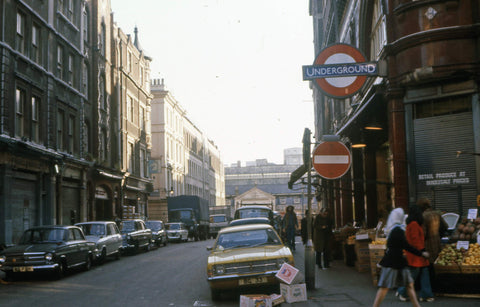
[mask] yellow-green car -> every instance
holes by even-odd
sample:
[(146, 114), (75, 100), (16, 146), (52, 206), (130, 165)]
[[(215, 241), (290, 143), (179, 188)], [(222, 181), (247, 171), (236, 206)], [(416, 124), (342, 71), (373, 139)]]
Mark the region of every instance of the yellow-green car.
[(208, 255), (207, 270), (207, 279), (210, 285), (212, 300), (218, 299), (220, 291), (226, 289), (235, 289), (252, 286), (261, 285), (276, 285), (280, 282), (275, 276), (283, 263), (288, 263), (294, 266), (294, 258), (289, 248), (284, 245), (274, 228), (267, 224), (252, 224), (248, 225), (233, 226), (222, 229), (218, 234), (217, 238), (213, 246), (206, 249), (212, 252)]

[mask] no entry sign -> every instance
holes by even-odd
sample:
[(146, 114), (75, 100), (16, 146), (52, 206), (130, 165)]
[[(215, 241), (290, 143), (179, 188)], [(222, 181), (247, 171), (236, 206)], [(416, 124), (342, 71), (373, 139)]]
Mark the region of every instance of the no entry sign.
[(313, 158), (312, 160), (314, 168), (322, 178), (329, 179), (336, 179), (341, 177), (347, 172), (350, 167), (351, 163), (351, 155), (349, 149), (341, 142), (334, 141), (332, 142), (324, 142), (318, 145), (315, 149), (313, 153)]
[(347, 44), (335, 44), (324, 49), (319, 53), (314, 62), (314, 65), (308, 66), (303, 66), (303, 80), (313, 80), (326, 95), (336, 98), (342, 98), (354, 95), (365, 84), (367, 76), (373, 76), (378, 75), (377, 62), (365, 62), (366, 60), (362, 53), (356, 48)]

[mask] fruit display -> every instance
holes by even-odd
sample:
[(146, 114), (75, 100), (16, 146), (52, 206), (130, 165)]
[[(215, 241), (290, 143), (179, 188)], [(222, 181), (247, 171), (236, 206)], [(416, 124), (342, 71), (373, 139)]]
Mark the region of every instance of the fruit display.
[(475, 218), (477, 219), (471, 220), (463, 219), (457, 226), (455, 231), (454, 232), (451, 236), (451, 242), (455, 242), (459, 240), (464, 241), (476, 241), (478, 233), (479, 233), (480, 229), (480, 218)]
[(469, 248), (467, 252), (464, 257), (463, 263), (461, 264), (466, 265), (476, 265), (480, 266), (480, 245), (479, 243), (475, 243), (473, 244), (469, 244)]
[(386, 238), (376, 238), (375, 240), (370, 243), (373, 245), (385, 245), (386, 243)]
[(435, 263), (436, 264), (442, 266), (457, 265), (457, 266), (462, 264), (464, 260), (464, 258), (467, 252), (467, 250), (463, 249), (458, 249), (456, 248), (456, 244), (447, 244), (441, 251)]

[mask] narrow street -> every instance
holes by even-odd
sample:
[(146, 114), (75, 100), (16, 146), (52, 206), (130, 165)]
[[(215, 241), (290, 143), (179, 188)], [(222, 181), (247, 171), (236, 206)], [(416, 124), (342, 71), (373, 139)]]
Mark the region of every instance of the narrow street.
[[(124, 256), (119, 260), (109, 260), (103, 265), (93, 266), (89, 272), (72, 272), (59, 281), (43, 276), (31, 277), (10, 283), (2, 282), (0, 286), (0, 306), (132, 306), (231, 307), (239, 305), (239, 294), (235, 292), (225, 293), (221, 300), (213, 302), (210, 297), (210, 290), (207, 282), (205, 269), (207, 254), (206, 247), (212, 244), (213, 240), (182, 243), (173, 243), (146, 253)], [(307, 291), (308, 301), (289, 304), (284, 302), (281, 306), (305, 306), (340, 307), (371, 306), (377, 289), (372, 284), (370, 272), (358, 273), (355, 268), (346, 266), (342, 260), (335, 260), (329, 270), (316, 270), (316, 278), (315, 289)], [(434, 306), (478, 306), (478, 299), (457, 297), (437, 296)], [(298, 236), (297, 239), (297, 248), (294, 254), (297, 268), (304, 273), (304, 249)], [(394, 296), (394, 292), (390, 291), (382, 305), (387, 306), (410, 306), (409, 302), (401, 302)], [(258, 293), (271, 294), (271, 289), (258, 288)], [(423, 307), (429, 304), (423, 302)]]
[[(72, 272), (60, 280), (52, 280), (45, 276), (34, 276), (9, 283), (1, 282), (0, 287), (0, 306), (193, 306), (196, 301), (210, 301), (210, 294), (205, 272), (207, 252), (206, 245), (212, 244), (213, 240), (182, 243), (170, 243), (165, 247), (160, 247), (149, 252), (123, 256), (118, 260), (108, 260), (105, 264), (93, 266), (89, 272)], [(236, 306), (236, 302), (225, 306)]]

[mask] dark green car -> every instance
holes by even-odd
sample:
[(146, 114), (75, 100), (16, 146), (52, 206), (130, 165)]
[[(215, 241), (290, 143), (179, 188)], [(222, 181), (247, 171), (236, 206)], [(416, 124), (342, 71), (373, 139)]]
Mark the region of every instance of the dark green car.
[(67, 269), (78, 267), (89, 270), (92, 262), (95, 248), (95, 243), (87, 241), (81, 229), (75, 226), (40, 226), (26, 230), (17, 245), (6, 249), (0, 252), (0, 269), (5, 272), (7, 279), (12, 280), (16, 276), (32, 272), (51, 272), (56, 278), (61, 278)]

